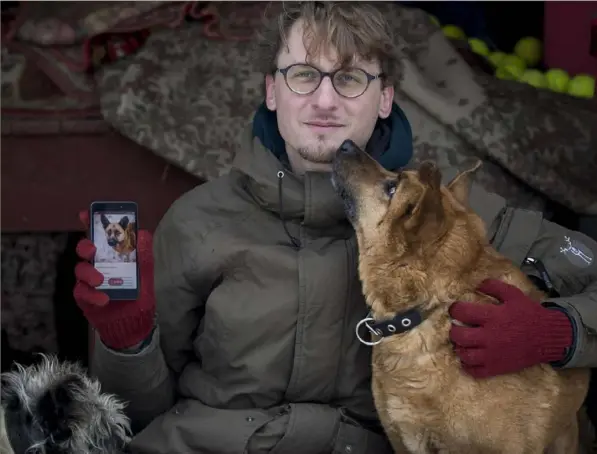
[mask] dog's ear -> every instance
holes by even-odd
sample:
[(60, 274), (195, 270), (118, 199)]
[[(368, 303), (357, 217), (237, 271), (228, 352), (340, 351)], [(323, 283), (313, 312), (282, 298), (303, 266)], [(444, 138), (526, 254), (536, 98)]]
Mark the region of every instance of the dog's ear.
[(101, 214), (101, 222), (104, 229), (111, 223), (105, 214)]
[(432, 161), (427, 160), (422, 162), (418, 170), (420, 181), (435, 190), (439, 190), (441, 182), (441, 173), (436, 164)]
[(482, 162), (479, 160), (470, 168), (461, 172), (447, 185), (447, 189), (451, 192), (455, 199), (464, 206), (468, 206), (468, 200), (473, 177), (475, 172), (482, 166)]
[(440, 170), (433, 161), (423, 161), (419, 167), (418, 174), (420, 182), (427, 186), (416, 203), (412, 212), (412, 216), (404, 225), (409, 230), (425, 224), (429, 227), (442, 223), (444, 218), (444, 212), (442, 204), (440, 188), (442, 176)]
[(123, 229), (123, 230), (127, 230), (126, 229), (129, 223), (129, 218), (126, 216), (124, 216), (124, 217), (120, 219), (119, 224)]

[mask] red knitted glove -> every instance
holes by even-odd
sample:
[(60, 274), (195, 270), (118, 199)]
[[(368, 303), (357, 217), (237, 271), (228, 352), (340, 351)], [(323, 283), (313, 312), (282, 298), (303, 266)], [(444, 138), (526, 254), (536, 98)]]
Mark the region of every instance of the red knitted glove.
[[(137, 259), (139, 263), (140, 284), (138, 300), (110, 302), (108, 296), (95, 288), (103, 282), (104, 277), (90, 262), (94, 257), (96, 249), (93, 243), (87, 238), (80, 240), (76, 249), (77, 255), (83, 260), (76, 265), (75, 270), (77, 281), (73, 293), (76, 301), (90, 324), (96, 331), (104, 344), (114, 349), (124, 349), (140, 343), (149, 336), (154, 326), (155, 304), (153, 270), (152, 236), (148, 231), (139, 230), (137, 241)], [(87, 211), (83, 211), (78, 215), (87, 229), (89, 225), (89, 215)]]
[(452, 305), (449, 311), (452, 318), (473, 327), (452, 326), (450, 336), (465, 372), (476, 378), (482, 378), (516, 372), (531, 366), (560, 360), (564, 358), (566, 350), (573, 343), (573, 330), (571, 322), (566, 314), (558, 310), (548, 309), (527, 296), (517, 288), (497, 280), (485, 280), (479, 288), (480, 292), (496, 298), (504, 304), (498, 305), (457, 302)]

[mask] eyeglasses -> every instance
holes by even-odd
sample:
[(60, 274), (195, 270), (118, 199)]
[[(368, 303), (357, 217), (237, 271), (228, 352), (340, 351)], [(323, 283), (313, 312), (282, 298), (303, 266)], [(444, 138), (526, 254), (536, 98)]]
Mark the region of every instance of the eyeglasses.
[(289, 89), (295, 93), (302, 95), (307, 95), (316, 91), (319, 87), (324, 77), (329, 77), (336, 92), (340, 95), (347, 98), (355, 98), (361, 96), (367, 89), (371, 81), (382, 78), (383, 74), (381, 73), (375, 76), (359, 68), (341, 68), (331, 72), (324, 72), (310, 65), (300, 63), (296, 63), (284, 68), (276, 69), (282, 74)]

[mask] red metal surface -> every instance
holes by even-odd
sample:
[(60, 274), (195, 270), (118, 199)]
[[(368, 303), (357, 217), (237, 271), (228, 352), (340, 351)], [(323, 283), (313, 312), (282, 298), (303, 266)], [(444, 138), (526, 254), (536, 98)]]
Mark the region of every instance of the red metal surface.
[(597, 1), (589, 1), (585, 2), (545, 2), (545, 12), (544, 19), (545, 37), (544, 42), (545, 52), (544, 59), (547, 67), (564, 69), (572, 75), (584, 72), (597, 77), (597, 57), (592, 49), (592, 34), (595, 26), (593, 22), (597, 19)]
[(199, 179), (172, 165), (145, 148), (115, 133), (100, 135), (2, 136), (1, 141), (1, 232), (34, 231), (62, 232), (81, 230), (77, 212), (87, 207), (94, 200), (135, 200), (139, 206), (140, 227), (153, 231), (168, 208), (179, 196), (201, 183)]

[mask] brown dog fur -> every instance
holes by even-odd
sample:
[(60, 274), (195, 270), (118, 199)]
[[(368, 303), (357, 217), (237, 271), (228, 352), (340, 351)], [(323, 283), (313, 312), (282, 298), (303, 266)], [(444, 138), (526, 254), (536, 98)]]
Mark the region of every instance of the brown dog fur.
[(136, 244), (135, 223), (131, 221), (127, 226), (125, 230), (125, 241), (115, 249), (121, 254), (129, 254), (133, 252), (136, 248)]
[[(347, 214), (356, 231), (359, 248), (359, 271), (367, 303), (375, 320), (383, 320), (417, 306), (427, 315), (426, 321), (410, 331), (385, 338), (373, 348), (373, 393), (381, 421), (397, 453), (490, 454), (541, 454), (547, 449), (550, 454), (576, 454), (578, 442), (577, 414), (588, 389), (588, 371), (579, 369), (555, 370), (548, 364), (532, 367), (517, 373), (477, 381), (464, 373), (449, 341), (450, 320), (448, 308), (456, 300), (498, 303), (475, 290), (484, 279), (493, 278), (512, 284), (537, 301), (545, 297), (513, 263), (498, 253), (488, 242), (484, 223), (467, 205), (472, 174), (481, 164), (459, 174), (447, 187), (440, 185), (441, 174), (432, 162), (424, 162), (419, 169), (394, 174), (385, 170), (352, 142), (344, 143), (334, 163), (333, 183), (344, 202)], [(388, 190), (393, 184), (396, 189), (392, 197)]]

